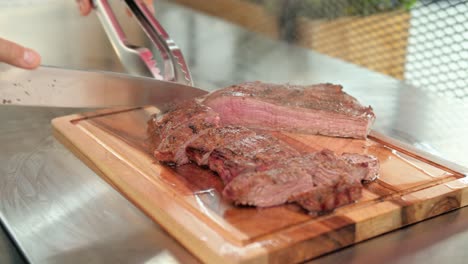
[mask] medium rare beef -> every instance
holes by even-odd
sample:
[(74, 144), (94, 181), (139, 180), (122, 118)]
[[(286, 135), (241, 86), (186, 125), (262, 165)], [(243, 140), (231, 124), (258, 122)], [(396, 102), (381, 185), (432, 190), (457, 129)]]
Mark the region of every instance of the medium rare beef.
[(176, 105), (172, 108), (165, 112), (160, 113), (153, 115), (149, 121), (150, 136), (157, 136), (157, 138), (165, 138), (176, 128), (181, 125), (190, 121), (194, 116), (201, 115), (205, 115), (214, 119), (219, 119), (219, 118), (216, 112), (212, 111), (212, 109), (204, 105), (199, 103), (195, 100), (188, 100), (180, 103)]
[(244, 127), (234, 126), (223, 126), (225, 127), (220, 127), (209, 129), (205, 133), (189, 143), (186, 149), (186, 152), (189, 159), (197, 164), (197, 165), (202, 166), (208, 165), (208, 159), (212, 151), (216, 148), (228, 145), (228, 144), (240, 139), (256, 135), (254, 131)]
[(362, 195), (362, 186), (361, 182), (364, 181), (369, 174), (369, 167), (363, 166), (359, 163), (352, 163), (347, 160), (347, 157), (339, 156), (329, 150), (324, 150), (315, 154), (309, 162), (314, 162), (317, 166), (313, 172), (310, 172), (314, 177), (317, 188), (308, 191), (294, 196), (290, 199), (296, 202), (310, 212), (324, 212), (332, 210), (336, 208), (353, 202), (359, 199)]
[(303, 156), (289, 158), (280, 160), (276, 163), (270, 165), (268, 169), (260, 171), (252, 171), (239, 174), (228, 183), (223, 191), (223, 195), (238, 204), (251, 205), (263, 207), (278, 205), (288, 202), (296, 202), (304, 208), (313, 213), (328, 211), (338, 207), (355, 201), (361, 197), (362, 186), (361, 181), (368, 175), (368, 168), (348, 162), (344, 157), (338, 156), (328, 149)]
[(241, 173), (249, 171), (260, 171), (268, 169), (268, 166), (282, 159), (286, 159), (291, 157), (300, 156), (299, 152), (283, 142), (268, 134), (255, 134), (255, 135), (244, 137), (229, 143), (225, 145), (214, 149), (209, 157), (208, 164), (210, 169), (216, 172), (221, 178), (226, 185), (234, 178)]
[(234, 202), (235, 204), (265, 207), (280, 205), (288, 202), (293, 194), (300, 194), (306, 192), (315, 186), (313, 179), (305, 169), (301, 167), (277, 167), (277, 164), (272, 164), (269, 169), (258, 171), (251, 171), (240, 174), (229, 182), (223, 190), (223, 196)]
[(225, 185), (222, 195), (237, 204), (265, 207), (289, 203), (296, 203), (312, 213), (324, 212), (355, 201), (362, 196), (362, 181), (372, 181), (378, 176), (379, 166), (378, 160), (372, 156), (349, 153), (345, 153), (339, 156), (329, 150), (308, 153), (300, 152), (281, 140), (271, 135), (272, 131), (288, 131), (346, 137), (365, 138), (375, 117), (370, 107), (364, 107), (354, 98), (343, 92), (341, 86), (326, 84), (307, 86), (278, 85), (256, 82), (237, 85), (219, 90), (204, 97), (185, 102), (176, 106), (170, 111), (152, 116), (148, 128), (151, 138), (153, 155), (161, 162), (177, 165), (181, 165), (191, 161), (200, 166), (206, 166), (219, 175)]
[(153, 116), (149, 123), (149, 131), (151, 138), (153, 155), (161, 162), (179, 165), (185, 164), (189, 162), (185, 150), (187, 145), (201, 135), (205, 133), (207, 129), (219, 126), (219, 117), (216, 112), (212, 111), (209, 107), (202, 105), (195, 101), (190, 101), (179, 105), (174, 109), (166, 113)]
[(356, 166), (360, 166), (366, 168), (367, 168), (367, 173), (365, 177), (364, 176), (363, 181), (367, 181), (369, 182), (375, 180), (379, 175), (380, 164), (377, 158), (373, 156), (353, 153), (344, 153), (340, 156), (349, 163)]
[(219, 113), (222, 123), (245, 126), (250, 128), (265, 129), (275, 131), (286, 131), (344, 137), (365, 138), (369, 132), (375, 116), (371, 107), (364, 107), (354, 98), (343, 91), (341, 86), (330, 84), (322, 84), (306, 86), (273, 84), (258, 82), (247, 82), (218, 90), (206, 96), (204, 103)]

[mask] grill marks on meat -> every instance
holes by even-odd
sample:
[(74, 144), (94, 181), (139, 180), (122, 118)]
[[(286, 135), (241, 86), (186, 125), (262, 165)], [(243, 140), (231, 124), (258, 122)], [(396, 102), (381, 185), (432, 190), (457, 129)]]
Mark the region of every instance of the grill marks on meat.
[(152, 153), (161, 162), (179, 165), (185, 164), (189, 162), (185, 150), (187, 145), (194, 140), (205, 133), (207, 129), (214, 128), (219, 126), (219, 118), (218, 114), (209, 108), (194, 101), (190, 101), (178, 106), (178, 107), (167, 113), (154, 116), (150, 119), (149, 131), (153, 145)]
[(270, 135), (266, 134), (255, 134), (255, 135), (239, 139), (231, 142), (221, 147), (214, 149), (209, 157), (208, 165), (210, 169), (216, 172), (222, 179), (225, 184), (229, 183), (234, 178), (240, 174), (250, 171), (260, 171), (268, 169), (268, 166), (277, 162), (279, 158), (286, 158), (298, 156), (301, 154), (300, 153), (288, 145), (282, 142)]
[(306, 158), (307, 162), (317, 164), (313, 173), (315, 182), (317, 187), (295, 196), (291, 199), (309, 211), (314, 212), (329, 211), (346, 204), (351, 203), (359, 199), (362, 195), (362, 182), (368, 174), (368, 169), (360, 164), (354, 164), (350, 163), (342, 156), (338, 156), (330, 150), (324, 150)]
[(224, 190), (223, 195), (238, 204), (259, 206), (264, 207), (278, 205), (294, 201), (312, 213), (325, 212), (357, 200), (361, 197), (362, 191), (361, 181), (367, 176), (368, 170), (359, 164), (351, 164), (342, 156), (338, 156), (328, 149), (311, 154), (282, 160), (265, 170), (248, 172), (240, 174), (227, 184)]
[(258, 82), (249, 82), (228, 87), (217, 91), (206, 96), (204, 103), (219, 113), (223, 124), (243, 125), (249, 128), (307, 133), (342, 137), (365, 138), (369, 132), (375, 116), (371, 107), (364, 107), (353, 97), (342, 91), (342, 86), (330, 84), (323, 84), (307, 86), (270, 84)]
[(325, 212), (357, 200), (362, 196), (362, 182), (371, 181), (378, 177), (379, 163), (375, 157), (360, 154), (346, 153), (339, 156), (329, 150), (303, 154), (265, 131), (276, 131), (281, 130), (348, 137), (365, 138), (375, 117), (370, 107), (363, 107), (352, 97), (343, 92), (341, 86), (326, 84), (307, 86), (276, 85), (255, 82), (236, 85), (214, 92), (203, 98), (182, 103), (166, 113), (153, 116), (149, 123), (148, 130), (151, 136), (153, 154), (161, 162), (173, 165), (181, 165), (191, 161), (198, 165), (207, 167), (218, 174), (225, 184), (223, 196), (237, 204), (265, 207), (289, 203), (296, 203), (312, 213)]
[(311, 188), (314, 184), (311, 176), (303, 168), (295, 167), (282, 167), (278, 168), (274, 167), (268, 170), (247, 172), (240, 175), (227, 184), (223, 191), (223, 196), (237, 204), (264, 207), (279, 205), (290, 201), (290, 197), (295, 193), (302, 193)]
[(257, 134), (253, 131), (244, 127), (234, 126), (226, 126), (224, 127), (220, 127), (209, 129), (202, 135), (188, 144), (186, 150), (187, 155), (189, 159), (195, 163), (200, 166), (204, 166), (208, 165), (208, 159), (213, 150), (222, 146), (226, 146), (230, 143), (243, 138), (253, 136)]

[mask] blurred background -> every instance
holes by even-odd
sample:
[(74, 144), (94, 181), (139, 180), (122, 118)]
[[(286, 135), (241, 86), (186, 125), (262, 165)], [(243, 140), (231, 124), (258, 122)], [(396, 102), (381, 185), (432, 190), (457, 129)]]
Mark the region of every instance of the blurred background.
[(214, 1), (198, 0), (175, 0), (173, 1), (229, 21), (274, 39), (280, 39), (334, 57), (362, 66), (407, 82), (423, 89), (434, 91), (442, 95), (463, 98), (468, 97), (468, 1), (456, 0), (218, 0)]
[[(432, 91), (441, 95), (463, 99), (468, 97), (468, 0), (215, 0), (155, 0), (156, 15), (188, 57), (191, 70), (197, 72), (196, 63), (216, 67), (228, 57), (232, 64), (225, 63), (224, 67), (241, 66), (224, 72), (238, 75), (245, 57), (255, 53), (256, 60), (262, 60), (262, 55), (267, 56), (273, 51), (264, 46), (258, 47), (255, 41), (249, 46), (250, 35), (245, 33), (247, 31), (262, 35), (266, 38), (282, 41), (334, 57), (407, 82), (422, 89)], [(43, 54), (45, 64), (78, 68), (84, 65), (88, 68), (116, 71), (124, 71), (109, 47), (107, 39), (95, 18), (80, 19), (76, 8), (70, 8), (75, 1), (37, 0), (18, 0), (14, 1), (0, 0), (0, 7), (4, 15), (0, 16), (0, 26), (0, 36), (28, 44), (30, 43)], [(147, 45), (147, 41), (135, 21), (127, 16), (119, 1), (110, 1), (130, 39), (136, 44)], [(198, 19), (172, 9), (171, 2), (226, 21), (243, 29), (233, 36), (233, 28), (227, 31), (219, 28), (226, 26)], [(227, 50), (209, 53), (220, 57), (208, 59), (200, 50), (200, 40), (206, 47), (211, 42), (223, 42)], [(225, 84), (221, 81), (205, 82), (214, 77), (204, 76), (201, 82), (209, 87)], [(216, 31), (216, 39), (203, 39), (202, 31)], [(242, 81), (234, 76), (233, 81)], [(38, 41), (38, 36), (42, 36), (42, 41)], [(288, 79), (294, 82), (294, 76)], [(64, 44), (69, 49), (63, 50)]]

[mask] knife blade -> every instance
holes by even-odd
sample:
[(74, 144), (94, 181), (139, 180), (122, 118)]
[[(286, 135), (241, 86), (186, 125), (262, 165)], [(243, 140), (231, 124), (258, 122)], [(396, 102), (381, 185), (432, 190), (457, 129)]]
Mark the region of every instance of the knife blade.
[(24, 70), (0, 63), (0, 104), (7, 104), (31, 106), (94, 108), (125, 106), (136, 106), (153, 105), (161, 109), (171, 103), (200, 96), (208, 93), (202, 89), (173, 82), (163, 81), (145, 77), (137, 77), (124, 74), (107, 72), (75, 70), (46, 66), (42, 66), (34, 70)]

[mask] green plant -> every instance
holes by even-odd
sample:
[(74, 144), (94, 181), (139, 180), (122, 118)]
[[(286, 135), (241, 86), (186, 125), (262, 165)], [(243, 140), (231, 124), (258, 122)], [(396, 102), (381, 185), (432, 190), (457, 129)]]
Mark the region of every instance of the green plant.
[(313, 18), (333, 18), (347, 16), (365, 16), (379, 13), (399, 10), (408, 11), (416, 4), (418, 0), (249, 0), (252, 2), (263, 5), (268, 10), (273, 13), (278, 14), (292, 11), (297, 13), (294, 15), (300, 15)]
[(404, 10), (408, 11), (416, 4), (417, 0), (347, 0), (348, 4), (345, 10), (345, 15), (362, 15), (360, 16), (370, 15), (376, 13), (392, 11), (397, 10)]

